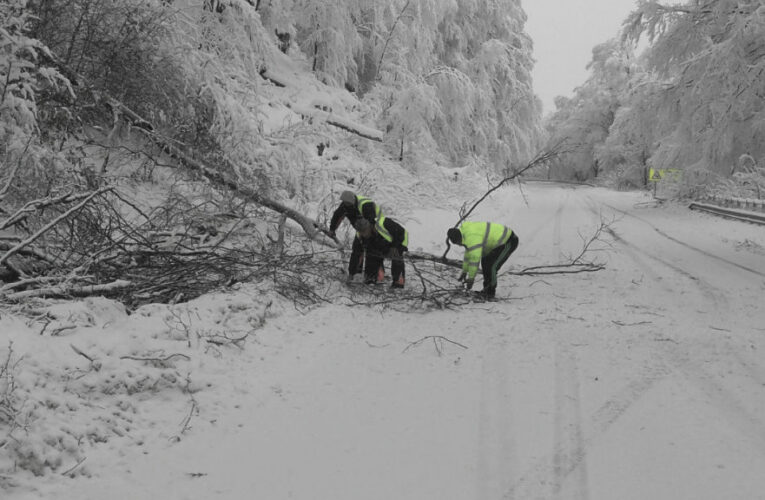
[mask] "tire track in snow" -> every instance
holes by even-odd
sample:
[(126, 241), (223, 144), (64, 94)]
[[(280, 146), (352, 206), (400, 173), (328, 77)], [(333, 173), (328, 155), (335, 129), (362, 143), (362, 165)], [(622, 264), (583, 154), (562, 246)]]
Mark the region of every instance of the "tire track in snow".
[(658, 234), (668, 240), (706, 256), (716, 260), (760, 276), (765, 278), (765, 274), (759, 271), (742, 265), (706, 251), (674, 237), (657, 228), (654, 224), (640, 217), (612, 206), (604, 203), (603, 205), (615, 211), (640, 221), (653, 229)]
[[(652, 356), (624, 387), (613, 395), (593, 413), (588, 422), (588, 432), (580, 434), (577, 445), (572, 448), (564, 438), (557, 438), (552, 455), (542, 457), (515, 481), (514, 485), (504, 494), (503, 499), (523, 500), (531, 498), (550, 498), (550, 492), (559, 495), (564, 480), (574, 473), (582, 473), (587, 451), (598, 438), (604, 434), (639, 400), (661, 382), (673, 374), (682, 376), (697, 386), (720, 411), (730, 419), (732, 424), (743, 434), (751, 436), (756, 447), (765, 450), (765, 423), (759, 413), (751, 411), (737, 396), (724, 387), (720, 380), (688, 355), (680, 344), (667, 332), (661, 332), (665, 339), (673, 342), (648, 343)], [(715, 311), (725, 311), (728, 305), (727, 298), (717, 288), (677, 265), (649, 253), (623, 239), (615, 231), (611, 234), (627, 255), (642, 269), (652, 282), (657, 283), (668, 293), (677, 293), (676, 289), (644, 260), (649, 258), (694, 283), (690, 290), (698, 291), (701, 302), (711, 302)], [(599, 217), (598, 203), (594, 200), (584, 202), (586, 208)], [(739, 363), (739, 369), (745, 371), (756, 382), (759, 378), (750, 366)], [(688, 245), (682, 245), (696, 251), (705, 252)], [(556, 377), (565, 372), (564, 368), (556, 372)], [(581, 485), (578, 494), (587, 493)], [(565, 422), (565, 418), (560, 416), (560, 422)], [(716, 259), (732, 264), (724, 259)], [(565, 403), (556, 403), (556, 407)], [(542, 487), (547, 493), (542, 494)]]
[(565, 481), (575, 473), (575, 491), (565, 497), (572, 500), (586, 500), (588, 496), (587, 470), (585, 460), (586, 450), (583, 438), (579, 373), (576, 359), (570, 348), (561, 337), (557, 335), (555, 343), (555, 351), (554, 355), (556, 376), (555, 385), (555, 412), (554, 416), (555, 424), (555, 447), (553, 453), (553, 477), (552, 490), (553, 498), (559, 498)]
[[(698, 388), (727, 418), (730, 423), (742, 433), (750, 436), (754, 444), (765, 453), (765, 418), (760, 408), (752, 408), (753, 401), (748, 405), (722, 383), (722, 378), (713, 374), (687, 351), (670, 332), (663, 332), (664, 337), (673, 342), (661, 349), (654, 346), (649, 346), (656, 357), (667, 367), (678, 371)], [(609, 230), (616, 241), (624, 246), (628, 254), (642, 269), (646, 269), (654, 282), (660, 282), (663, 289), (670, 293), (676, 294), (677, 290), (660, 279), (660, 274), (652, 270), (652, 266), (646, 265), (640, 256), (646, 257), (693, 281), (701, 295), (700, 299), (711, 302), (711, 308), (705, 303), (701, 309), (711, 311), (716, 318), (727, 318), (730, 306), (723, 291), (706, 281), (697, 277), (679, 266), (669, 262), (623, 239), (613, 231)], [(726, 360), (731, 361), (732, 365), (727, 367), (729, 371), (749, 380), (752, 384), (765, 387), (765, 375), (750, 363), (745, 361), (741, 352), (734, 351), (724, 356)], [(637, 219), (653, 228), (658, 234), (686, 248), (700, 253), (715, 260), (761, 275), (758, 271), (752, 270), (685, 243), (664, 233), (649, 222), (641, 218), (606, 205), (613, 209)], [(701, 355), (711, 355), (715, 358), (721, 357), (719, 352), (709, 353), (703, 351), (695, 353), (697, 358)], [(704, 344), (698, 343), (693, 347), (698, 348)]]
[(578, 483), (577, 498), (587, 498), (586, 473), (585, 461), (588, 450), (597, 439), (608, 431), (630, 407), (661, 381), (671, 374), (674, 370), (659, 359), (649, 366), (645, 366), (643, 371), (597, 409), (590, 418), (589, 424), (590, 432), (585, 434), (580, 428), (576, 446), (572, 449), (568, 443), (556, 442), (551, 461), (549, 456), (541, 458), (524, 474), (516, 482), (503, 496), (503, 500), (525, 500), (533, 498), (550, 498), (551, 494), (540, 494), (540, 485), (549, 487), (554, 498), (560, 498), (561, 488), (564, 480), (576, 471)]
[[(576, 498), (586, 498), (587, 492), (586, 451), (597, 439), (608, 431), (634, 404), (659, 383), (676, 371), (677, 362), (670, 362), (665, 355), (653, 357), (634, 378), (596, 410), (590, 418), (590, 432), (584, 435), (581, 425), (581, 415), (576, 415), (578, 403), (578, 376), (575, 361), (560, 343), (556, 345), (556, 416), (556, 438), (552, 458), (544, 457), (514, 483), (512, 488), (502, 497), (507, 500), (514, 499), (540, 498), (539, 486), (546, 486), (554, 498), (560, 498), (563, 482), (573, 474), (577, 474)], [(650, 274), (650, 269), (634, 251), (641, 252), (639, 248), (633, 246), (626, 249), (632, 259)], [(600, 220), (601, 215), (595, 204), (583, 200), (583, 207)], [(662, 262), (697, 283), (697, 278), (669, 263)], [(652, 278), (670, 292), (674, 291), (660, 280), (656, 273)], [(571, 428), (571, 419), (579, 425), (574, 425), (572, 430), (565, 430), (566, 424)], [(627, 243), (614, 233), (614, 238), (619, 242)], [(562, 205), (556, 215), (563, 211)], [(550, 493), (541, 497), (548, 498)]]
[[(530, 247), (531, 243), (535, 241), (538, 235), (552, 224), (553, 226), (553, 244), (555, 244), (557, 234), (557, 247), (560, 247), (560, 229), (561, 231), (560, 220), (564, 205), (564, 201), (559, 201), (557, 210), (554, 212), (541, 223), (536, 225), (532, 228), (525, 228), (522, 236), (524, 248)], [(513, 227), (514, 225), (511, 221), (509, 226)]]
[(565, 200), (561, 200), (557, 210), (555, 213), (553, 231), (553, 239), (552, 244), (553, 256), (559, 260), (559, 261), (563, 261), (563, 256), (561, 246), (562, 215), (564, 207)]
[[(561, 498), (564, 485), (572, 475), (574, 491), (566, 490), (566, 498), (573, 500), (585, 500), (589, 497), (586, 461), (584, 459), (586, 452), (583, 435), (580, 384), (580, 376), (576, 356), (564, 331), (558, 331), (554, 340), (554, 366), (555, 374), (554, 397), (554, 448), (552, 452), (552, 463), (551, 490), (552, 498)], [(556, 212), (554, 241), (557, 245), (557, 252), (560, 260), (563, 260), (561, 245), (561, 233), (565, 203), (569, 197), (561, 202)], [(565, 213), (570, 216), (571, 211)]]
[[(671, 270), (692, 281), (700, 292), (715, 305), (715, 309), (719, 310), (724, 304), (727, 308), (727, 299), (723, 293), (706, 281), (697, 276), (693, 273), (672, 262), (628, 241), (614, 229), (609, 226), (605, 230), (616, 242), (621, 244), (626, 247), (667, 267)], [(603, 205), (611, 209), (624, 215), (630, 216), (648, 225), (660, 235), (687, 248), (694, 250), (711, 257), (715, 257), (714, 255), (679, 241), (667, 235), (653, 225), (641, 218), (628, 213), (604, 203)], [(594, 214), (598, 213), (598, 203), (589, 196), (585, 199), (589, 210)], [(641, 269), (651, 269), (653, 268), (641, 262)], [(676, 290), (669, 288), (664, 288), (669, 292), (676, 292)], [(725, 262), (730, 263), (724, 259), (717, 258)], [(656, 279), (661, 275), (655, 274)]]
[(479, 451), (477, 471), (477, 499), (482, 500), (490, 500), (498, 497), (504, 489), (508, 468), (511, 472), (516, 466), (515, 446), (512, 431), (515, 427), (512, 420), (512, 402), (509, 398), (510, 394), (508, 365), (510, 357), (507, 353), (508, 341), (504, 337), (499, 340), (499, 345), (485, 354), (482, 362), (480, 407), (479, 414)]

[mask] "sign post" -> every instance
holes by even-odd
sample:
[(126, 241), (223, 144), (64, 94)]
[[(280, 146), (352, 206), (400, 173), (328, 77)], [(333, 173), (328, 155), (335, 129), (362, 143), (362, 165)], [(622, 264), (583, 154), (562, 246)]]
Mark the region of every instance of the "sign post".
[(665, 169), (656, 169), (652, 167), (649, 170), (648, 182), (653, 182), (654, 190), (654, 197), (656, 197), (657, 186), (659, 182), (667, 178), (674, 181), (680, 180), (682, 174), (681, 170), (673, 168)]

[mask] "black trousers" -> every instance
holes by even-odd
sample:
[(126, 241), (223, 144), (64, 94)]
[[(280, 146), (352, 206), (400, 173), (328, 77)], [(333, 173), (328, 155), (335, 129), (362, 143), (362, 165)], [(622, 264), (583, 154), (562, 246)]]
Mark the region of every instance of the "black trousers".
[(367, 248), (366, 263), (364, 271), (365, 277), (365, 281), (377, 281), (380, 269), (384, 274), (384, 259), (391, 258), (391, 268), (393, 283), (398, 282), (400, 278), (405, 278), (405, 267), (403, 253), (407, 250), (406, 247), (397, 247), (399, 251), (399, 256), (392, 259), (390, 254), (393, 248), (391, 245), (381, 246), (377, 246), (369, 245)]
[(348, 271), (350, 276), (354, 276), (356, 274), (361, 273), (364, 265), (364, 255), (365, 249), (362, 240), (357, 236), (355, 236), (352, 243), (352, 248), (349, 262)]
[(490, 298), (495, 295), (497, 283), (497, 272), (510, 256), (518, 248), (519, 240), (514, 230), (507, 243), (494, 249), (481, 259), (481, 266), (483, 274), (483, 285), (484, 291)]
[[(387, 248), (376, 248), (371, 245), (357, 236), (355, 236), (352, 245), (351, 255), (349, 261), (349, 275), (353, 276), (363, 271), (365, 275), (365, 280), (377, 279), (378, 272), (384, 273), (384, 258), (390, 250), (390, 246)], [(396, 271), (399, 265), (403, 274), (403, 258), (398, 262), (393, 262), (392, 267), (392, 271), (394, 275), (394, 282), (397, 277)]]

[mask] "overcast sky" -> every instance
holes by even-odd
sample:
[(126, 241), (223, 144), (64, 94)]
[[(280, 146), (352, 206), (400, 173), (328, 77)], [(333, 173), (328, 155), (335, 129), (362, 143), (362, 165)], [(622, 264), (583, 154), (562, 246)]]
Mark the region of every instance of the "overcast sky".
[(535, 92), (543, 101), (545, 114), (554, 110), (553, 100), (557, 95), (571, 96), (575, 87), (581, 85), (589, 75), (586, 65), (591, 61), (592, 47), (615, 36), (620, 28), (622, 22), (636, 6), (636, 0), (523, 0), (522, 5), (528, 17), (525, 31), (532, 37), (534, 44), (534, 57), (536, 61), (533, 76)]

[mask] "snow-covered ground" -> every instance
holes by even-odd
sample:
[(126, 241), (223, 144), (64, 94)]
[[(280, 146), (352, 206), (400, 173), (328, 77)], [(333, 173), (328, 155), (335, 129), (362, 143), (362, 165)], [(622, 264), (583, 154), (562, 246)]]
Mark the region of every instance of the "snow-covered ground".
[[(188, 304), (146, 306), (128, 316), (118, 304), (99, 299), (63, 303), (46, 312), (48, 324), (41, 336), (42, 322), (2, 315), (0, 330), (12, 343), (19, 406), (42, 402), (27, 423), (30, 434), (17, 430), (44, 475), (37, 478), (26, 470), (0, 475), (1, 497), (12, 499), (431, 499), (765, 499), (765, 325), (765, 228), (694, 213), (679, 205), (657, 207), (643, 194), (533, 183), (501, 189), (481, 205), (473, 220), (501, 221), (516, 229), (521, 243), (505, 270), (569, 261), (604, 221), (607, 229), (585, 258), (606, 264), (601, 272), (546, 276), (500, 275), (497, 302), (472, 304), (443, 311), (403, 312), (389, 307), (352, 305), (338, 284), (336, 302), (304, 312), (254, 284), (200, 298)], [(411, 248), (442, 254), (445, 230), (455, 222), (457, 205), (414, 209), (399, 218), (410, 231)], [(10, 470), (6, 457), (7, 441), (0, 450), (0, 470)], [(409, 291), (420, 287), (409, 267)], [(4, 361), (9, 345), (4, 339), (0, 349)], [(249, 333), (245, 342), (230, 342)]]

